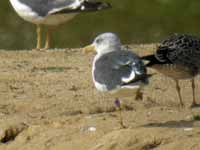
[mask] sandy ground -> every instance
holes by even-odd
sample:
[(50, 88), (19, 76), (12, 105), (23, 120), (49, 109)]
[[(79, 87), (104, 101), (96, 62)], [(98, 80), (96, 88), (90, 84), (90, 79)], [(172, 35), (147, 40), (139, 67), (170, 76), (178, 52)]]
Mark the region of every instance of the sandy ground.
[[(113, 99), (99, 93), (94, 88), (91, 77), (91, 66), (94, 55), (90, 54), (84, 55), (79, 49), (70, 50), (63, 50), (39, 52), (35, 51), (0, 51), (0, 146), (0, 150), (200, 150), (200, 121), (194, 120), (192, 116), (200, 114), (200, 108), (190, 109), (190, 105), (192, 101), (191, 85), (190, 81), (181, 81), (183, 99), (186, 105), (186, 108), (180, 108), (174, 81), (160, 74), (155, 74), (150, 81), (150, 85), (145, 87), (141, 94), (141, 98), (137, 100), (133, 97), (123, 99), (123, 109), (122, 113), (127, 129), (120, 129), (118, 117), (118, 112), (113, 103)], [(131, 46), (140, 56), (148, 53), (154, 49), (155, 45), (147, 45)], [(199, 91), (199, 76), (196, 80), (197, 86), (196, 91)], [(199, 92), (196, 92), (198, 101), (200, 104), (200, 97)]]

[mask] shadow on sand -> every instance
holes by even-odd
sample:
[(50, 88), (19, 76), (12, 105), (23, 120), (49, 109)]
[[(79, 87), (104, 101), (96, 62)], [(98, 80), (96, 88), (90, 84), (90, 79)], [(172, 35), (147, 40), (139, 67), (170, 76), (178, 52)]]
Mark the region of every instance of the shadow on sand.
[(200, 121), (191, 120), (189, 121), (182, 120), (178, 121), (169, 121), (161, 123), (151, 123), (144, 125), (142, 125), (142, 127), (146, 127), (150, 128), (154, 127), (169, 128), (192, 128), (194, 127), (199, 128), (200, 126)]

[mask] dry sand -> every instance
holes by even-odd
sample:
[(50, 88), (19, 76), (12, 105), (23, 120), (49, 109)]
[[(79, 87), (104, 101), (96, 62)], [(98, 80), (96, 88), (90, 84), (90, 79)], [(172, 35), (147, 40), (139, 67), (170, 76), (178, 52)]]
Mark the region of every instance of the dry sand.
[[(91, 78), (91, 66), (94, 55), (92, 54), (85, 55), (80, 52), (80, 49), (69, 50), (63, 50), (39, 52), (35, 51), (0, 51), (0, 138), (1, 142), (0, 146), (0, 150), (200, 150), (200, 121), (193, 120), (193, 116), (200, 114), (200, 108), (190, 109), (189, 107), (192, 102), (191, 84), (190, 81), (181, 81), (183, 99), (186, 105), (186, 108), (180, 108), (174, 81), (160, 74), (156, 74), (151, 78), (150, 85), (143, 90), (141, 95), (141, 99), (135, 100), (135, 97), (123, 98), (123, 115), (125, 123), (128, 128), (124, 129), (120, 129), (118, 118), (118, 113), (115, 108), (112, 99), (97, 92), (94, 87)], [(130, 46), (140, 54), (138, 55), (143, 55), (155, 48), (155, 45), (151, 45), (134, 45)], [(199, 76), (196, 80), (197, 86), (197, 98), (200, 104), (199, 85)]]

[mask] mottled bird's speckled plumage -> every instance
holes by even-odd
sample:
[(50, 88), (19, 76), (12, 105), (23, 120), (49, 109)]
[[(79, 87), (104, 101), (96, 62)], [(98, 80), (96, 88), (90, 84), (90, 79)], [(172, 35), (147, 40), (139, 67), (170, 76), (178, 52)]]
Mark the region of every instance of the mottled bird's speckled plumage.
[(182, 105), (183, 105), (181, 96), (180, 95), (180, 88), (178, 82), (178, 80), (183, 79), (192, 79), (193, 97), (194, 97), (193, 101), (193, 105), (197, 105), (195, 99), (194, 91), (195, 87), (194, 82), (194, 77), (199, 73), (200, 69), (200, 41), (198, 37), (190, 35), (183, 34), (181, 35), (174, 35), (161, 42), (160, 46), (158, 46), (157, 50), (154, 54), (146, 56), (145, 56), (141, 59), (147, 60), (149, 61), (147, 65), (149, 67), (155, 68), (156, 69), (160, 72), (168, 76), (173, 78), (176, 82), (176, 86), (178, 91), (180, 100)]

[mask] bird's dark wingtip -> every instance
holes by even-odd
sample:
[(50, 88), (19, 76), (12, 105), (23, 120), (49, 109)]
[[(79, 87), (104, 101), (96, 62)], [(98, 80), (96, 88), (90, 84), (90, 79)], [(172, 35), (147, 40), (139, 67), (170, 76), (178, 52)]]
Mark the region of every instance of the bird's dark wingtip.
[(90, 1), (86, 1), (81, 5), (84, 6), (84, 10), (83, 8), (82, 11), (95, 11), (107, 9), (112, 8), (111, 4), (107, 2), (98, 2)]
[(149, 61), (144, 65), (147, 67), (149, 67), (156, 63), (157, 61), (154, 55), (149, 55), (141, 57), (142, 60)]
[(99, 10), (112, 8), (112, 5), (110, 3), (104, 2), (100, 4), (98, 8)]
[(93, 12), (102, 10), (112, 8), (112, 5), (110, 3), (106, 2), (102, 2), (88, 1), (84, 1), (79, 7), (75, 9), (71, 9), (67, 8), (59, 11), (54, 12), (51, 14), (60, 14), (69, 13), (73, 13), (88, 12)]

